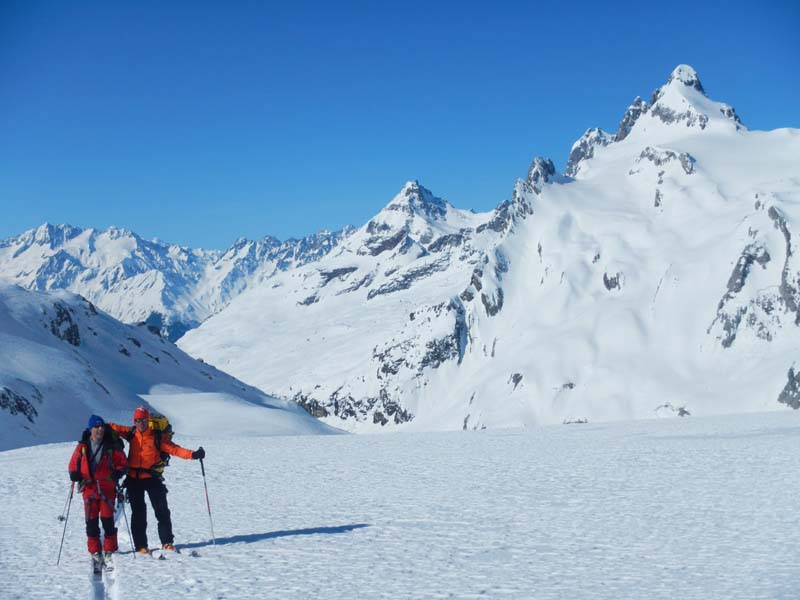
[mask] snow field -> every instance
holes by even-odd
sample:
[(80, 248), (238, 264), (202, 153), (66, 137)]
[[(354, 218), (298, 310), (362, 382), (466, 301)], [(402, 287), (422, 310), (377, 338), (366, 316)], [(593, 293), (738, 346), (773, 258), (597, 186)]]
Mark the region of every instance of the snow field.
[[(800, 438), (800, 415), (788, 411), (752, 415), (544, 427), (530, 430), (343, 436), (305, 436), (217, 440), (181, 438), (182, 444), (207, 448), (206, 468), (217, 546), (208, 545), (209, 527), (199, 463), (175, 459), (166, 472), (176, 540), (185, 553), (159, 561), (123, 554), (117, 559), (118, 596), (209, 598), (600, 598), (763, 599), (795, 598), (800, 585), (800, 568), (794, 558), (800, 539), (795, 458)], [(60, 514), (68, 491), (66, 467), (71, 443), (0, 452), (0, 598), (80, 598), (92, 593), (79, 500), (73, 502), (61, 566), (54, 567), (61, 534)], [(150, 547), (158, 545), (154, 520), (149, 512)], [(127, 533), (120, 532), (121, 550), (130, 551)]]

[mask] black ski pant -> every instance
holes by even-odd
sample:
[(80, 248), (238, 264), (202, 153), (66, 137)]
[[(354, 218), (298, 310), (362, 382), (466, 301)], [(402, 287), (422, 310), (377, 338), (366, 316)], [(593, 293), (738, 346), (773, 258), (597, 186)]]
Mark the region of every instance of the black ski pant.
[(147, 533), (147, 509), (144, 496), (146, 491), (149, 498), (158, 523), (158, 531), (161, 544), (174, 543), (170, 511), (167, 500), (167, 489), (162, 480), (154, 478), (148, 478), (140, 479), (128, 477), (126, 484), (131, 508), (131, 531), (135, 548), (148, 548)]

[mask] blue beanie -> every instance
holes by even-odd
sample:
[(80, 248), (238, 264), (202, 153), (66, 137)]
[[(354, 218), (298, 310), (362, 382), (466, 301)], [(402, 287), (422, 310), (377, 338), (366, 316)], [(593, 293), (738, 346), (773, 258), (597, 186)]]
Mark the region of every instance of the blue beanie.
[(96, 415), (91, 415), (88, 422), (88, 428), (91, 429), (96, 426), (101, 425), (105, 425), (104, 421), (100, 416)]

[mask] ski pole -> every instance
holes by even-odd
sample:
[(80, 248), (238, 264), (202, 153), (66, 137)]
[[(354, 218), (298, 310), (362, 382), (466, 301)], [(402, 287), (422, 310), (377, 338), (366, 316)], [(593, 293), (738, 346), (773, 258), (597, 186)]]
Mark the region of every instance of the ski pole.
[(126, 523), (126, 527), (132, 547), (132, 552), (135, 560), (136, 554), (132, 539), (130, 527), (128, 521), (127, 515), (124, 506), (124, 500), (118, 496), (117, 503), (120, 508), (121, 508), (124, 519)]
[[(112, 517), (116, 511), (115, 507), (113, 503), (109, 501), (105, 494), (102, 492), (99, 481), (97, 481), (97, 489), (99, 497), (103, 501), (111, 508), (112, 512)], [(133, 547), (132, 537), (128, 526), (128, 534), (131, 541), (134, 558), (136, 553)], [(124, 510), (124, 502), (122, 505), (123, 515), (125, 518), (126, 524), (127, 528), (127, 516)], [(115, 486), (115, 494), (117, 494), (117, 490)], [(120, 504), (118, 500), (118, 505)]]
[(211, 530), (212, 540), (212, 544), (215, 545), (215, 537), (213, 527), (213, 522), (211, 514), (210, 504), (209, 500), (207, 487), (204, 466), (203, 459), (200, 459), (201, 470), (203, 478), (206, 499)]
[(72, 495), (74, 488), (75, 482), (71, 482), (70, 491), (66, 500), (65, 499), (65, 504), (61, 514), (58, 518), (59, 521), (65, 521), (65, 514), (72, 497)]
[(63, 546), (67, 525), (69, 513), (70, 508), (74, 490), (75, 482), (71, 482), (70, 491), (65, 509), (66, 509), (66, 515), (62, 514), (61, 518), (59, 519), (64, 521), (64, 528), (63, 532), (57, 560), (57, 567), (60, 562), (60, 558)]

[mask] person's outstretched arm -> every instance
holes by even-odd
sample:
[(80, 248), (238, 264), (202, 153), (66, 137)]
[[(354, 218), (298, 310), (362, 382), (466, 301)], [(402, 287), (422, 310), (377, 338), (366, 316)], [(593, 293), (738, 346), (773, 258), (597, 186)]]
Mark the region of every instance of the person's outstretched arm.
[(123, 437), (127, 435), (133, 428), (129, 426), (120, 425), (112, 422), (108, 422), (105, 424), (118, 434)]
[(198, 451), (192, 451), (167, 440), (162, 440), (161, 445), (161, 449), (171, 455), (186, 459), (192, 459), (203, 458), (205, 455), (204, 450), (201, 457), (196, 454), (203, 448), (199, 448)]

